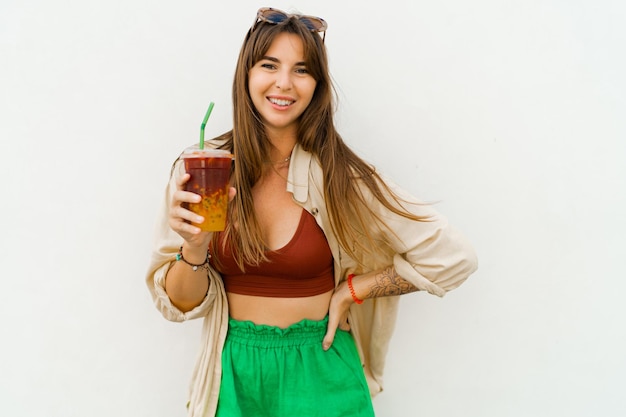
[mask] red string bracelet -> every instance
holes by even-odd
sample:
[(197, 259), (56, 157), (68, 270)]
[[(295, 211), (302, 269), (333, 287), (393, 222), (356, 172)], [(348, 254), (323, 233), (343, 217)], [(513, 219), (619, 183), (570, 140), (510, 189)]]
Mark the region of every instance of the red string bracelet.
[(352, 280), (355, 275), (356, 274), (349, 274), (347, 278), (348, 285), (351, 295), (353, 299), (356, 304), (362, 304), (363, 302), (363, 300), (359, 299), (356, 295), (355, 291), (352, 284)]

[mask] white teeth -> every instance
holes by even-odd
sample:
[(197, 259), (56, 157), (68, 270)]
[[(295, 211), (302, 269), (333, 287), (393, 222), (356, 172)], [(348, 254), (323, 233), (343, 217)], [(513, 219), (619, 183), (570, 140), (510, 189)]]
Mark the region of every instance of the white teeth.
[(281, 106), (287, 106), (293, 103), (293, 101), (280, 99), (270, 98), (268, 100), (274, 104)]

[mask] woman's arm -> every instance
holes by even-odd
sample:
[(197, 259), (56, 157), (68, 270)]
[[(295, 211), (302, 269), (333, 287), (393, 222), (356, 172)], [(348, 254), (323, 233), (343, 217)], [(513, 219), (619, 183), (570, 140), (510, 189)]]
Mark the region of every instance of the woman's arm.
[[(207, 262), (207, 246), (194, 248), (183, 245), (182, 252), (182, 256), (185, 261), (181, 259), (173, 264), (168, 271), (165, 280), (165, 290), (173, 305), (182, 312), (185, 313), (200, 305), (206, 296), (209, 288), (209, 281), (206, 260)], [(195, 268), (188, 264), (203, 265)]]
[(216, 272), (207, 267), (199, 267), (196, 271), (182, 260), (176, 261), (177, 255), (182, 244), (184, 260), (196, 265), (202, 264), (206, 261), (208, 244), (211, 238), (210, 232), (201, 232), (187, 221), (200, 222), (195, 214), (183, 208), (182, 202), (197, 202), (199, 196), (183, 191), (184, 184), (188, 178), (181, 166), (181, 162), (177, 162), (171, 175), (157, 219), (154, 248), (146, 277), (146, 282), (156, 306), (166, 319), (177, 322), (203, 317), (218, 294), (217, 288), (209, 283), (219, 278)]
[[(337, 328), (348, 331), (350, 328), (347, 318), (350, 307), (356, 302), (371, 298), (402, 295), (418, 291), (418, 288), (398, 275), (393, 265), (382, 269), (353, 277), (351, 280), (344, 280), (337, 287), (331, 299), (329, 310), (329, 317), (328, 330), (323, 341), (323, 346), (324, 350), (328, 350), (332, 343)], [(350, 289), (349, 281), (351, 283), (352, 291)]]
[(352, 286), (354, 290), (356, 298), (361, 300), (371, 298), (400, 295), (418, 291), (418, 288), (406, 280), (400, 277), (393, 266), (390, 266), (381, 270), (357, 276), (352, 279)]

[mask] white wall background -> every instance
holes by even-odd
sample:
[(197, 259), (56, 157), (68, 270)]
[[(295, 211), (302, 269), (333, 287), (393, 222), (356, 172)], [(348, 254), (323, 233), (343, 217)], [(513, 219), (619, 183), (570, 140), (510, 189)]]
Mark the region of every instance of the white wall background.
[(626, 7), (622, 1), (534, 0), (362, 1), (251, 1), (81, 0), (1, 0), (0, 5), (0, 134), (2, 193), (0, 228), (2, 341), (0, 345), (0, 416), (66, 416), (183, 416), (187, 384), (199, 341), (199, 322), (180, 325), (164, 321), (152, 305), (143, 280), (149, 256), (154, 216), (173, 159), (184, 146), (197, 140), (200, 123), (209, 101), (217, 102), (206, 133), (211, 137), (230, 128), (230, 89), (237, 51), (258, 7), (268, 5), (323, 16), (330, 24), (326, 40), (339, 95), (338, 123), (345, 138), (355, 149), (421, 198), (441, 201), (438, 207), (475, 242), (481, 269), (463, 286), (441, 300), (424, 294), (406, 295), (389, 357), (386, 391), (374, 400), (379, 417), (626, 416), (625, 248), (626, 214), (626, 58)]

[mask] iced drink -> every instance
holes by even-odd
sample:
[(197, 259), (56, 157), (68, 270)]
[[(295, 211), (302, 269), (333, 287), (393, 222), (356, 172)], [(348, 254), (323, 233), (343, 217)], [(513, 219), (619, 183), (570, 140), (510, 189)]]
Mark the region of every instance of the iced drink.
[(201, 150), (197, 148), (189, 148), (182, 155), (186, 172), (190, 174), (190, 178), (185, 187), (185, 190), (201, 195), (202, 199), (199, 203), (187, 203), (187, 208), (195, 213), (204, 217), (204, 222), (201, 224), (191, 223), (204, 231), (223, 231), (225, 226), (228, 202), (229, 184), (232, 156), (229, 152), (221, 150)]

